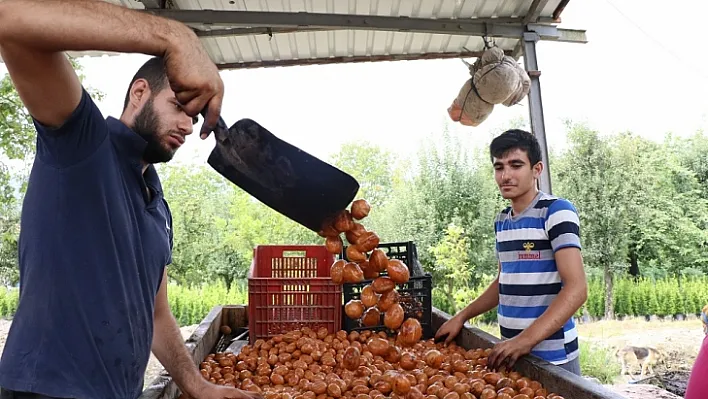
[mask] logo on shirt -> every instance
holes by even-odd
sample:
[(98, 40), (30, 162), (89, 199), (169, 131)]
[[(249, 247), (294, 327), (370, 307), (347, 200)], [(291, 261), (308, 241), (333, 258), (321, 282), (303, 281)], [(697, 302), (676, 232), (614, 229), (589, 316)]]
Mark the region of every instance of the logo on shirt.
[(540, 251), (538, 251), (532, 252), (533, 249), (535, 245), (533, 242), (527, 242), (523, 244), (523, 248), (525, 249), (525, 252), (519, 252), (518, 255), (518, 259), (521, 260), (529, 260), (540, 259), (541, 257)]
[(166, 225), (165, 226), (168, 233), (169, 233), (170, 229), (170, 227), (168, 222), (167, 220), (165, 221)]

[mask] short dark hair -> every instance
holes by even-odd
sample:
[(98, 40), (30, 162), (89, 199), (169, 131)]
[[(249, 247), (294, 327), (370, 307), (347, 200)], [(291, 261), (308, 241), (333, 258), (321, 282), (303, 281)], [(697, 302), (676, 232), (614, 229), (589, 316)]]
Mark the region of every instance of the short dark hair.
[(145, 79), (150, 87), (153, 96), (160, 92), (168, 85), (168, 81), (165, 67), (164, 58), (160, 57), (152, 57), (141, 66), (132, 79), (128, 87), (125, 98), (123, 110), (126, 109), (129, 101), (130, 93), (130, 87), (139, 79)]
[(490, 145), (490, 159), (502, 157), (510, 151), (517, 149), (523, 150), (527, 153), (531, 166), (535, 165), (542, 160), (541, 149), (538, 141), (534, 135), (527, 131), (519, 129), (510, 129), (493, 139)]

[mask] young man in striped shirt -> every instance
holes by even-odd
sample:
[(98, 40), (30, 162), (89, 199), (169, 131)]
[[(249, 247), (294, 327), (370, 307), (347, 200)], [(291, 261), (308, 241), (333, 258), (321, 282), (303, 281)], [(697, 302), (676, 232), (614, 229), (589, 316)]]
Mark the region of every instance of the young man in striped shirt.
[(495, 219), (496, 246), (495, 250), (499, 264), (499, 274), (482, 295), (443, 325), (435, 336), (439, 338), (447, 335), (446, 342), (450, 342), (459, 332), (466, 321), (497, 307), (502, 342), (496, 345), (489, 356), (488, 363), (493, 369), (502, 366), (512, 367), (519, 357), (530, 353), (580, 376), (578, 340), (577, 330), (572, 317), (587, 299), (587, 285), (581, 253), (579, 219), (576, 210), (570, 201), (539, 191), (537, 183), (543, 169), (540, 147), (532, 133), (514, 129), (506, 132), (494, 139), (489, 148), (495, 171), (495, 178), (503, 197), (511, 202), (510, 206), (500, 212)]

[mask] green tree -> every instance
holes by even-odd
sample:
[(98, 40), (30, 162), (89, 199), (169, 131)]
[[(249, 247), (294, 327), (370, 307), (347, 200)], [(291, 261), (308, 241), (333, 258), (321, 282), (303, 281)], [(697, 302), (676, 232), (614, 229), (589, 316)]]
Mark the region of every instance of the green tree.
[(360, 182), (360, 189), (356, 197), (366, 199), (371, 205), (373, 209), (378, 209), (389, 200), (392, 190), (392, 171), (395, 161), (393, 153), (382, 149), (377, 145), (367, 142), (348, 142), (343, 144), (339, 152), (333, 155), (331, 162), (334, 166), (351, 175)]
[(208, 166), (161, 165), (160, 170), (166, 197), (172, 213), (174, 242), (173, 253), (173, 261), (170, 267), (170, 277), (183, 284), (191, 285), (204, 283), (216, 277), (210, 271), (219, 269), (218, 262), (227, 262), (229, 251), (223, 245), (225, 229), (216, 227), (218, 219), (228, 218), (227, 207), (229, 196), (233, 191), (232, 186)]
[(10, 203), (0, 204), (2, 210), (0, 213), (0, 287), (7, 285), (15, 285), (19, 282), (18, 255), (19, 216), (19, 214), (16, 204)]
[(229, 247), (219, 252), (220, 258), (210, 264), (210, 273), (222, 279), (226, 286), (227, 292), (231, 292), (232, 285), (235, 280), (246, 278), (246, 272), (249, 266), (248, 260), (245, 256)]
[(445, 296), (453, 314), (456, 314), (458, 310), (454, 296), (457, 291), (467, 288), (475, 270), (470, 261), (468, 252), (469, 248), (469, 242), (466, 236), (463, 228), (451, 222), (446, 229), (443, 239), (435, 246), (429, 249), (434, 257), (433, 276), (437, 285)]
[(413, 169), (413, 176), (393, 195), (398, 201), (396, 208), (399, 227), (408, 236), (419, 242), (421, 262), (431, 268), (436, 259), (428, 249), (436, 246), (443, 238), (448, 225), (454, 222), (467, 232), (468, 242), (468, 255), (478, 273), (472, 276), (471, 285), (479, 284), (480, 274), (493, 273), (497, 267), (494, 255), (494, 233), (493, 222), (495, 214), (504, 208), (504, 202), (499, 193), (494, 181), (492, 168), (486, 150), (476, 151), (459, 136), (445, 132), (424, 144), (419, 152), (416, 165)]
[(322, 245), (324, 240), (312, 231), (271, 209), (242, 190), (235, 188), (228, 198), (228, 218), (220, 221), (221, 225), (225, 230), (225, 242), (234, 250), (238, 252), (248, 259), (251, 259), (253, 250), (257, 245), (313, 244)]
[(708, 200), (708, 135), (703, 131), (699, 131), (687, 138), (683, 139), (670, 136), (667, 137), (667, 146), (669, 150), (679, 158), (680, 163), (688, 169), (696, 179), (701, 191), (701, 197)]
[(628, 181), (635, 177), (625, 173), (615, 149), (596, 132), (581, 124), (568, 125), (569, 148), (551, 170), (555, 172), (557, 185), (556, 192), (572, 201), (578, 210), (581, 226), (584, 259), (588, 265), (600, 268), (603, 272), (605, 289), (604, 307), (605, 317), (614, 319), (613, 294), (614, 275), (622, 269), (626, 257), (629, 238), (629, 186)]
[(693, 173), (680, 162), (678, 153), (672, 151), (665, 145), (653, 142), (630, 133), (625, 133), (617, 136), (615, 140), (618, 168), (617, 172), (624, 177), (627, 190), (628, 224), (629, 231), (628, 254), (631, 274), (638, 275), (640, 261), (650, 265), (654, 260), (668, 274), (677, 275), (683, 267), (703, 267), (706, 261), (706, 256), (702, 246), (708, 239), (708, 231), (704, 228), (707, 220), (704, 210), (708, 208), (708, 202), (701, 197), (700, 184)]

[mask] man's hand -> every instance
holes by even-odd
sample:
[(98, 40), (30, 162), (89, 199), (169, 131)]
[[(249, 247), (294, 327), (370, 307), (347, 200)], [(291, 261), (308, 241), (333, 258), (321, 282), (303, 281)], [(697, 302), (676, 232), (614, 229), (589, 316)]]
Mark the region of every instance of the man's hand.
[(204, 380), (200, 387), (198, 396), (191, 396), (183, 393), (182, 398), (187, 399), (261, 399), (264, 397), (259, 393), (252, 392), (239, 389), (233, 387), (217, 385)]
[(25, 0), (1, 0), (0, 5), (0, 52), (19, 95), (32, 116), (46, 125), (54, 127), (61, 126), (72, 113), (79, 103), (82, 93), (81, 83), (64, 53), (70, 51), (103, 51), (125, 53), (138, 53), (164, 57), (170, 85), (187, 114), (194, 118), (206, 107), (207, 114), (202, 133), (216, 126), (220, 114), (224, 88), (216, 65), (210, 60), (197, 35), (185, 24), (103, 1)]
[(207, 110), (201, 132), (201, 138), (205, 139), (217, 124), (220, 115), (224, 91), (224, 86), (216, 65), (212, 62), (196, 36), (192, 36), (191, 41), (176, 43), (168, 49), (165, 55), (166, 72), (172, 89), (185, 112), (192, 117), (198, 116), (203, 109)]
[(448, 335), (444, 342), (446, 345), (453, 341), (463, 327), (465, 320), (458, 314), (447, 321), (439, 328), (435, 336), (435, 341), (446, 335)]
[[(499, 289), (498, 284), (499, 276), (496, 277), (479, 297), (473, 301), (466, 307), (442, 325), (438, 330), (435, 336), (436, 341), (446, 335), (445, 344), (446, 345), (453, 341), (459, 333), (466, 321), (491, 310), (499, 304)], [(498, 264), (499, 272), (501, 269), (501, 263)]]
[(488, 366), (490, 369), (497, 370), (503, 365), (505, 365), (507, 369), (511, 369), (519, 358), (530, 353), (533, 348), (533, 343), (522, 336), (517, 336), (511, 339), (506, 340), (495, 345), (488, 357)]

